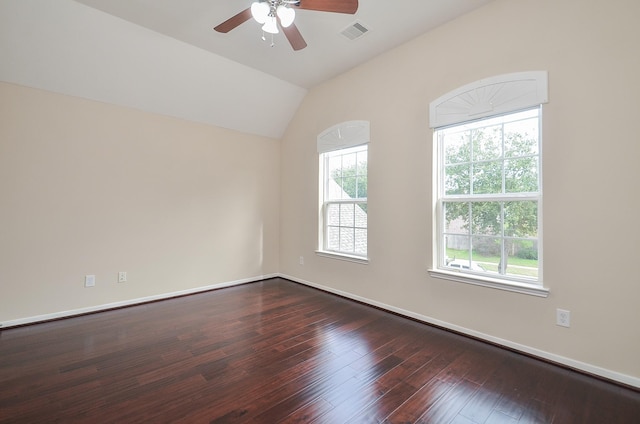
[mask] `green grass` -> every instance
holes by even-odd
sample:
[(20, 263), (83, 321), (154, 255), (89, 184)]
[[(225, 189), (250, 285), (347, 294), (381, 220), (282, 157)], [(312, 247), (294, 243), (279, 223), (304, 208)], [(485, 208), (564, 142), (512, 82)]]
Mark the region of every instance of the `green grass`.
[[(519, 275), (533, 277), (537, 277), (538, 273), (538, 261), (534, 260), (524, 259), (516, 257), (509, 257), (508, 265), (513, 266), (508, 268), (508, 274)], [(476, 254), (474, 254), (473, 259), (476, 262), (480, 263), (487, 271), (498, 272), (498, 265), (501, 257), (496, 256), (487, 256)], [(457, 250), (447, 248), (447, 258), (454, 259), (469, 260), (469, 252), (465, 250)], [(526, 267), (524, 268), (514, 268), (516, 267)]]

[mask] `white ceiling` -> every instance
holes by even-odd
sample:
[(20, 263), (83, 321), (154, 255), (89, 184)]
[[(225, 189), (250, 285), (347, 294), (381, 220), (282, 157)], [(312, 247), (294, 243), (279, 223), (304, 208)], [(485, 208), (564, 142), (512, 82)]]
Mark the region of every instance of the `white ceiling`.
[[(248, 21), (226, 34), (215, 32), (213, 27), (250, 6), (253, 0), (76, 0), (76, 1), (144, 27), (256, 69), (303, 88), (309, 88), (318, 84), (446, 22), (485, 4), (491, 0), (360, 0), (358, 12), (354, 15), (302, 10), (297, 10), (295, 23), (308, 44), (307, 48), (296, 52), (291, 48), (283, 33), (274, 36), (275, 45), (270, 47), (270, 36), (267, 42), (261, 40), (262, 32), (259, 24), (252, 20)], [(350, 41), (339, 33), (356, 21), (368, 28), (369, 32), (358, 40)]]
[[(399, 2), (384, 0), (360, 0), (360, 7), (355, 15), (298, 10), (295, 23), (309, 45), (303, 50), (293, 51), (283, 34), (276, 35), (274, 48), (262, 41), (260, 25), (251, 19), (227, 34), (215, 32), (213, 27), (248, 7), (253, 0), (0, 0), (0, 81), (170, 116), (276, 139), (281, 138), (309, 89), (439, 25), (485, 4), (492, 0), (406, 0)], [(356, 21), (371, 29), (366, 35), (354, 41), (344, 38), (339, 32)], [(270, 99), (267, 111), (264, 99)]]

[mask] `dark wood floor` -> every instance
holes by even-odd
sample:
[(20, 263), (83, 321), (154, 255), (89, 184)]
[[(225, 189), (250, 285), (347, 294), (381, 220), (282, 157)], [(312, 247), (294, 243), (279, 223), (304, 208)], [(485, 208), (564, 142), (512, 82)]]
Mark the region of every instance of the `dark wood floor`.
[(281, 279), (271, 280), (113, 311), (0, 331), (0, 423), (147, 423), (181, 422), (186, 423), (344, 423), (636, 423), (640, 422), (640, 393), (419, 323)]

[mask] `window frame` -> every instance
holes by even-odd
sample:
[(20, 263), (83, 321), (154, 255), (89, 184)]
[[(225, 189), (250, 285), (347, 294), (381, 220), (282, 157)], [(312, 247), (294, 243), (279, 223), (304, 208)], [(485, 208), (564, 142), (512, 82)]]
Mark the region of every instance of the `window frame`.
[[(368, 246), (365, 245), (366, 251), (364, 254), (356, 253), (357, 248), (355, 244), (356, 237), (355, 232), (359, 230), (364, 230), (368, 233), (368, 219), (366, 227), (359, 226), (357, 218), (354, 216), (352, 225), (337, 225), (331, 224), (329, 217), (329, 210), (332, 205), (354, 205), (354, 215), (357, 214), (356, 207), (364, 205), (367, 207), (368, 203), (367, 197), (360, 197), (345, 199), (334, 199), (329, 197), (330, 188), (328, 184), (331, 180), (329, 163), (331, 159), (338, 156), (368, 152), (368, 144), (363, 144), (358, 146), (350, 147), (321, 154), (321, 160), (324, 162), (323, 167), (323, 200), (322, 207), (323, 229), (323, 242), (321, 250), (326, 253), (346, 256), (358, 258), (367, 258)], [(332, 226), (341, 229), (345, 228), (354, 231), (354, 249), (350, 251), (338, 249), (331, 249), (329, 246), (329, 231)], [(368, 167), (368, 156), (367, 158), (367, 169)], [(356, 174), (356, 179), (360, 175)]]
[[(353, 251), (330, 249), (328, 245), (329, 233), (328, 235), (329, 221), (328, 214), (330, 205), (348, 205), (352, 204), (356, 207), (363, 204), (367, 205), (368, 213), (368, 197), (361, 198), (333, 199), (328, 199), (329, 163), (329, 158), (344, 154), (358, 153), (363, 151), (367, 152), (367, 169), (366, 174), (368, 175), (368, 162), (370, 130), (368, 121), (347, 121), (329, 128), (321, 133), (318, 137), (319, 169), (319, 183), (318, 246), (316, 253), (320, 256), (366, 264), (368, 260), (368, 218), (366, 223), (367, 242), (364, 254), (360, 254), (355, 251), (355, 233), (354, 237), (354, 247)], [(353, 228), (354, 232), (358, 229), (357, 221), (354, 215), (353, 226), (344, 226), (348, 228)]]
[[(432, 194), (433, 208), (433, 249), (432, 266), (428, 271), (431, 277), (543, 297), (548, 297), (549, 290), (543, 286), (542, 249), (542, 123), (542, 104), (547, 102), (547, 73), (542, 71), (501, 75), (472, 83), (446, 94), (430, 104), (430, 126), (433, 130), (433, 190)], [(505, 193), (485, 195), (481, 194), (457, 195), (444, 196), (444, 155), (441, 151), (441, 143), (438, 139), (438, 131), (467, 124), (471, 124), (491, 118), (509, 115), (538, 107), (538, 191), (534, 193)], [(446, 251), (444, 244), (445, 229), (444, 202), (450, 200), (463, 202), (488, 201), (505, 202), (511, 200), (537, 200), (538, 238), (538, 276), (536, 280), (450, 267), (445, 265)], [(501, 230), (500, 237), (505, 239), (505, 234)], [(470, 229), (468, 236), (473, 237)], [(470, 182), (474, 181), (470, 175)]]

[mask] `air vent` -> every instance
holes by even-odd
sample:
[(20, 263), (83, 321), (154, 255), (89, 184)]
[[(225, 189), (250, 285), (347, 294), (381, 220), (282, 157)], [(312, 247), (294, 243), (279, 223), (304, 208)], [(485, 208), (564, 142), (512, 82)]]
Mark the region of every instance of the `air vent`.
[(370, 30), (359, 22), (355, 22), (346, 28), (341, 32), (342, 35), (351, 40), (354, 40), (359, 38), (366, 34)]

